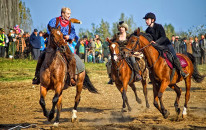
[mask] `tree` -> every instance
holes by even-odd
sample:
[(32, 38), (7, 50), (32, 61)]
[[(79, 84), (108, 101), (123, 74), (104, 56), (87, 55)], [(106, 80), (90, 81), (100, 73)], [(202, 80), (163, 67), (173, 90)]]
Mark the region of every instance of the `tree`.
[(23, 2), (20, 0), (19, 1), (19, 13), (20, 23), (19, 21), (20, 28), (24, 30), (25, 31), (31, 32), (31, 28), (33, 23), (31, 16), (30, 9), (26, 7), (25, 2)]
[(175, 30), (173, 25), (171, 24), (167, 24), (169, 25), (165, 24), (164, 26), (165, 32), (167, 37), (171, 40), (172, 35), (175, 35)]

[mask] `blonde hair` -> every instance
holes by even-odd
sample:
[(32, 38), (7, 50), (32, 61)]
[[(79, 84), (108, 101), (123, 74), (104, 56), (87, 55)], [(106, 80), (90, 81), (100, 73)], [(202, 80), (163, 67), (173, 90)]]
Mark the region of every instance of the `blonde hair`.
[(65, 7), (64, 6), (61, 10), (61, 14), (66, 12), (66, 10), (72, 11), (70, 10), (72, 9)]

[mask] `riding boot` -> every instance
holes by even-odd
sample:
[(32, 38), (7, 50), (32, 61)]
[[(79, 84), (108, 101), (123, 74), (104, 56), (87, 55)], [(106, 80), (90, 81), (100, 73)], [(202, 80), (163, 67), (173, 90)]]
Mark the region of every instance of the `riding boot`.
[(175, 58), (174, 61), (174, 63), (176, 67), (180, 72), (180, 74), (184, 77), (182, 78), (186, 78), (189, 74), (184, 72), (182, 69), (182, 67), (180, 63), (179, 58)]
[[(76, 84), (75, 76), (76, 70), (76, 61), (74, 55), (70, 52), (68, 52), (68, 50), (65, 52), (66, 61), (67, 59), (67, 64), (68, 78), (70, 78), (69, 86), (70, 85), (71, 86), (75, 86)], [(70, 48), (66, 48), (68, 49)]]
[(139, 73), (139, 66), (137, 62), (135, 63), (133, 63), (133, 68), (135, 72), (136, 77), (135, 75), (135, 81), (140, 81), (142, 78), (140, 74)]
[(40, 84), (40, 69), (43, 62), (45, 58), (45, 52), (44, 52), (39, 56), (38, 60), (35, 73), (35, 76), (32, 81), (32, 84), (36, 84), (36, 85)]

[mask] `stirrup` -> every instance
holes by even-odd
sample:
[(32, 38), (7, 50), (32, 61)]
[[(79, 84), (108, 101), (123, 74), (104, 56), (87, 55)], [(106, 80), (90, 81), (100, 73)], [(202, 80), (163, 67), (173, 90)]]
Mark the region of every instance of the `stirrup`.
[(110, 81), (106, 84), (110, 84), (113, 85), (113, 82), (111, 78)]
[(142, 78), (139, 74), (136, 74), (135, 77), (135, 81), (139, 81), (143, 79)]
[(190, 75), (187, 73), (183, 72), (180, 74), (184, 77), (182, 78), (186, 78)]
[(71, 86), (76, 86), (76, 83), (74, 79), (71, 79), (70, 82)]

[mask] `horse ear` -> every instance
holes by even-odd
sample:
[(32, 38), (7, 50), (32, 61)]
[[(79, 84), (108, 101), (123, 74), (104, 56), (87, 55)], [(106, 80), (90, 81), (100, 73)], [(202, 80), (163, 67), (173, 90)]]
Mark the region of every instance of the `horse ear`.
[(108, 38), (106, 38), (107, 42), (110, 44), (113, 42)]
[(136, 35), (139, 36), (140, 34), (140, 28), (138, 26), (138, 29), (136, 31)]

